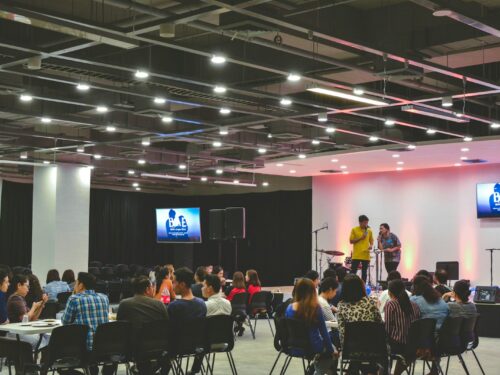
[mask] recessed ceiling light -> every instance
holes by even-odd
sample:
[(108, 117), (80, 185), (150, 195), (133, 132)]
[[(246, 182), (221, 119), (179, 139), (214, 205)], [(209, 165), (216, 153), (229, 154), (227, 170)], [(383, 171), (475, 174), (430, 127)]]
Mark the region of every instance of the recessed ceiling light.
[(404, 169), (402, 167), (398, 167), (397, 166), (396, 171), (401, 171)]
[(93, 157), (98, 160), (102, 158), (102, 155), (100, 154), (94, 154)]
[(85, 145), (79, 145), (81, 146), (77, 146), (76, 151), (79, 153), (83, 153), (85, 151), (84, 146)]
[(333, 133), (337, 130), (333, 127), (328, 127), (324, 130), (328, 133)]
[(494, 123), (496, 122), (492, 123), (491, 123), (490, 127), (493, 129), (499, 129), (500, 127), (500, 123)]
[(262, 185), (264, 187), (268, 187), (269, 185), (269, 183), (267, 182), (263, 182)]
[(218, 141), (215, 141), (212, 143), (213, 147), (220, 147), (222, 146), (222, 142)]
[(434, 11), (433, 12), (433, 16), (438, 17), (448, 17), (453, 15), (454, 13), (453, 11), (449, 9), (444, 8), (442, 9), (438, 9)]
[(447, 96), (442, 98), (442, 107), (452, 107), (453, 105), (453, 100), (451, 96)]
[(469, 150), (469, 148), (461, 148), (461, 151), (464, 152), (468, 152)]
[(472, 137), (468, 136), (464, 136), (463, 141), (467, 142), (471, 142), (473, 139)]
[(283, 167), (284, 164), (282, 163), (278, 163), (277, 162), (276, 167)]
[(455, 163), (454, 166), (457, 167), (461, 166), (461, 163)]
[(273, 137), (272, 133), (268, 133), (267, 135), (267, 139), (268, 137), (269, 139)]
[(396, 121), (395, 123), (395, 120), (391, 119), (386, 119), (384, 123), (387, 126), (391, 126), (395, 125)]
[(220, 108), (219, 112), (224, 115), (230, 114), (231, 112), (231, 110), (229, 108), (223, 107), (221, 108)]
[(289, 171), (289, 173), (294, 174), (296, 173), (296, 170), (293, 170), (293, 169)]
[(393, 154), (392, 157), (394, 158), (398, 158), (401, 156), (398, 154)]
[(102, 113), (104, 113), (108, 111), (108, 107), (104, 106), (100, 105), (102, 106), (97, 106), (96, 108), (97, 112)]
[(146, 164), (146, 160), (144, 159), (138, 159), (138, 164), (142, 165)]
[(136, 78), (141, 79), (145, 79), (149, 77), (149, 73), (148, 72), (144, 70), (139, 69), (137, 70), (136, 70), (135, 74), (134, 74)]
[(234, 180), (233, 181), (234, 184), (239, 184), (240, 181), (236, 179)]
[(226, 58), (224, 56), (216, 54), (214, 54), (213, 56), (212, 54), (211, 61), (212, 63), (218, 65), (224, 64), (226, 62)]
[(106, 129), (107, 132), (114, 132), (116, 131), (116, 127), (114, 126), (107, 126)]
[(306, 157), (306, 155), (301, 153), (301, 154), (298, 155), (298, 158), (301, 159), (305, 159)]
[(347, 169), (347, 166), (345, 165), (341, 165), (340, 168), (343, 169)]
[(215, 172), (217, 172), (215, 173), (219, 175), (223, 173), (223, 170), (219, 168), (218, 169), (217, 168)]
[(398, 165), (402, 165), (405, 163), (402, 161), (398, 161), (397, 163)]
[(128, 170), (128, 174), (130, 175), (134, 175), (135, 173), (135, 171), (133, 170)]
[(139, 187), (135, 187), (136, 192), (137, 191), (141, 191), (141, 188)]
[(88, 84), (84, 83), (78, 83), (76, 86), (77, 90), (82, 91), (87, 91), (91, 88), (90, 87)]
[(426, 130), (427, 134), (430, 134), (431, 135), (436, 133), (436, 131), (437, 130), (433, 129), (430, 128)]
[(296, 82), (300, 80), (301, 78), (301, 76), (295, 73), (291, 73), (287, 76), (287, 80), (291, 82)]
[(462, 118), (464, 114), (459, 112), (455, 112), (454, 115), (459, 118)]
[(412, 150), (416, 149), (416, 145), (410, 144), (406, 147), (411, 150)]
[(167, 100), (165, 98), (161, 97), (155, 97), (154, 99), (154, 103), (157, 104), (165, 104)]
[(151, 142), (149, 137), (144, 137), (143, 139), (142, 137), (141, 144), (144, 146), (150, 146)]
[(169, 115), (164, 115), (166, 116), (162, 116), (161, 119), (163, 123), (169, 123), (173, 122), (173, 117)]
[(345, 174), (349, 174), (349, 171), (344, 171), (341, 173)]
[(31, 102), (33, 99), (33, 97), (29, 94), (21, 94), (19, 98), (22, 102)]
[(372, 98), (364, 96), (359, 96), (343, 90), (339, 90), (330, 88), (328, 89), (320, 87), (311, 87), (306, 89), (309, 91), (316, 93), (345, 99), (363, 103), (378, 106), (386, 106), (389, 104), (384, 101), (377, 98)]
[(318, 122), (327, 122), (328, 120), (328, 114), (326, 113), (321, 113), (319, 114), (318, 115)]
[(312, 145), (319, 145), (320, 143), (320, 141), (316, 139), (314, 139), (311, 141)]
[(292, 104), (292, 100), (291, 100), (288, 98), (283, 98), (280, 100), (280, 104), (284, 106), (288, 106)]
[(48, 117), (42, 117), (41, 120), (41, 122), (47, 124), (52, 122), (52, 119)]
[(460, 157), (461, 160), (468, 160), (468, 158), (464, 156)]
[(363, 88), (359, 87), (356, 87), (353, 89), (353, 93), (356, 95), (360, 96), (364, 94), (365, 92)]
[(228, 135), (228, 127), (226, 126), (221, 126), (219, 129), (219, 134), (222, 135)]
[(378, 141), (379, 139), (378, 137), (374, 136), (370, 136), (369, 139), (369, 141), (374, 142)]
[(134, 187), (138, 187), (139, 185), (139, 183), (135, 182), (131, 185)]
[(206, 182), (208, 180), (207, 177), (202, 177), (199, 179), (203, 182)]
[(48, 165), (49, 163), (50, 165), (50, 161), (46, 160), (44, 160), (43, 163), (44, 164)]
[(337, 159), (331, 159), (331, 162), (336, 163), (340, 160)]
[(267, 151), (267, 149), (263, 148), (259, 148), (258, 151), (258, 153), (263, 154), (265, 154)]
[(187, 168), (186, 164), (180, 164), (179, 167), (179, 169), (184, 170)]
[(221, 94), (226, 92), (227, 90), (225, 86), (220, 85), (216, 85), (213, 90), (216, 94), (217, 93)]

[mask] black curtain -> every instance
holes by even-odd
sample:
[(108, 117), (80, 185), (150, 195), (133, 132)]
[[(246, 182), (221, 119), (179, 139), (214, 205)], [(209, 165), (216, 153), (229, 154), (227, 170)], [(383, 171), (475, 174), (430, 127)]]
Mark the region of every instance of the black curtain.
[(30, 184), (16, 183), (3, 180), (2, 185), (0, 228), (0, 263), (15, 266), (25, 266), (31, 263), (32, 231), (32, 216), (33, 186)]
[[(178, 267), (185, 265), (190, 267), (218, 263), (219, 245), (222, 249), (222, 266), (230, 273), (234, 272), (235, 256), (235, 241), (218, 242), (208, 239), (208, 209), (232, 207), (246, 207), (246, 240), (238, 240), (238, 271), (254, 268), (258, 271), (263, 283), (269, 285), (291, 285), (294, 277), (304, 274), (311, 266), (312, 190), (206, 196), (180, 196), (123, 192), (93, 189), (91, 193), (90, 214), (90, 259), (112, 264), (118, 263), (150, 265), (172, 263)], [(156, 242), (156, 229), (155, 208), (201, 207), (202, 244), (164, 244)]]

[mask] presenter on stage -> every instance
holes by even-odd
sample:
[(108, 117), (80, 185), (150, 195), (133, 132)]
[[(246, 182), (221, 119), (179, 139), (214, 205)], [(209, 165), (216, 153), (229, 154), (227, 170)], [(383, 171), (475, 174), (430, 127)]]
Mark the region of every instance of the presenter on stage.
[(401, 243), (398, 237), (394, 233), (390, 232), (390, 226), (386, 223), (380, 224), (380, 230), (378, 240), (378, 248), (384, 252), (384, 262), (387, 273), (396, 270), (399, 264), (401, 255)]
[(364, 282), (366, 282), (367, 276), (367, 271), (370, 261), (370, 250), (372, 249), (374, 241), (372, 230), (368, 226), (369, 218), (365, 215), (361, 215), (359, 218), (359, 226), (352, 228), (350, 236), (350, 243), (353, 244), (353, 251), (352, 258), (351, 273), (356, 273), (360, 262), (362, 265), (362, 278)]

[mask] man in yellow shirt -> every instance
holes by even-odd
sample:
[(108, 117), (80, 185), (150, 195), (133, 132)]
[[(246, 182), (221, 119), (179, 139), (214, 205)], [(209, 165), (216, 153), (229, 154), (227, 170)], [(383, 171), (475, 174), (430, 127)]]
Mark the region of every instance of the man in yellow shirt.
[(353, 246), (351, 273), (357, 273), (358, 267), (361, 262), (362, 266), (362, 278), (364, 282), (366, 282), (367, 276), (367, 271), (370, 261), (370, 250), (372, 249), (374, 241), (372, 230), (368, 226), (369, 218), (365, 215), (361, 215), (359, 218), (359, 226), (352, 228), (350, 236), (350, 242)]

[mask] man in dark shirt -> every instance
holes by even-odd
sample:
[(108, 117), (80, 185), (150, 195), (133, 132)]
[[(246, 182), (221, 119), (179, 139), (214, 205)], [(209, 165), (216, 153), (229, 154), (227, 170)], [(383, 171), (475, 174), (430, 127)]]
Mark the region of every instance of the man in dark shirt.
[(435, 289), (442, 295), (443, 295), (452, 291), (446, 284), (448, 280), (448, 275), (446, 270), (442, 269), (439, 269), (435, 271), (434, 276)]

